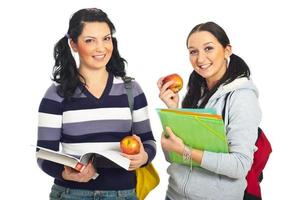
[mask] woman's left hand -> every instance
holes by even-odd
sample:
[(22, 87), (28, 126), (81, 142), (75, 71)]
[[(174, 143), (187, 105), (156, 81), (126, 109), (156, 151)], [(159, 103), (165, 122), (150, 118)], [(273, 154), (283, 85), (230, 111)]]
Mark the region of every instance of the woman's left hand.
[(123, 153), (121, 154), (125, 157), (131, 160), (129, 168), (129, 171), (131, 171), (135, 170), (140, 167), (146, 163), (148, 159), (148, 155), (145, 151), (142, 143), (140, 137), (136, 136), (138, 135), (133, 135), (138, 141), (140, 145), (140, 152), (137, 154), (131, 155)]
[(175, 152), (182, 155), (183, 154), (184, 146), (185, 146), (183, 142), (180, 138), (175, 135), (171, 129), (172, 128), (166, 127), (166, 132), (168, 133), (163, 132), (161, 138), (161, 145), (163, 149), (169, 152)]

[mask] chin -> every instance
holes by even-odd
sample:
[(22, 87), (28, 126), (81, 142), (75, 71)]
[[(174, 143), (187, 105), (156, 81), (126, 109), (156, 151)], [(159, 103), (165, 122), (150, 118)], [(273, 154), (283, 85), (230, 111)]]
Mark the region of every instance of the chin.
[(210, 77), (212, 74), (210, 72), (206, 72), (200, 71), (195, 70), (197, 74), (198, 74), (202, 77), (206, 79)]
[(106, 68), (106, 64), (100, 63), (93, 63), (95, 64), (91, 65), (91, 68), (94, 69), (99, 69)]

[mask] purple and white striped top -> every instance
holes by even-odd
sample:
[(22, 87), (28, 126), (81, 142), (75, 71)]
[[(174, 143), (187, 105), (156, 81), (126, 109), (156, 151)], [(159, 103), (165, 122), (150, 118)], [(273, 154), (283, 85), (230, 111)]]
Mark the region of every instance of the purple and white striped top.
[[(136, 81), (132, 81), (133, 88), (132, 91), (134, 98), (134, 104), (133, 113), (131, 114), (125, 89), (123, 79), (114, 77), (112, 74), (109, 74), (108, 82), (100, 98), (95, 97), (81, 84), (76, 90), (72, 98), (67, 100), (61, 97), (57, 94), (57, 86), (53, 83), (47, 91), (40, 104), (39, 111), (38, 138), (37, 145), (43, 147), (49, 148), (56, 151), (60, 148), (69, 149), (80, 152), (92, 145), (101, 145), (105, 146), (117, 143), (124, 137), (133, 133), (139, 136), (142, 141), (149, 158), (148, 162), (151, 162), (156, 153), (156, 144), (152, 133), (148, 115), (146, 98), (142, 90)], [(84, 183), (65, 181), (62, 177), (63, 166), (59, 164), (46, 160), (38, 159), (38, 163), (41, 169), (49, 175), (55, 178), (55, 183), (61, 186), (77, 189), (100, 190), (118, 190), (135, 188), (136, 182), (135, 173), (121, 168), (98, 168), (99, 175), (97, 179)]]

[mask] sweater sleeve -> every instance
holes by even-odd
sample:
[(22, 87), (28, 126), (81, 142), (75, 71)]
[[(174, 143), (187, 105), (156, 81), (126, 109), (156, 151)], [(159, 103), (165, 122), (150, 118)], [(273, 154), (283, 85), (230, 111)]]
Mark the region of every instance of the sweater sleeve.
[[(38, 133), (37, 146), (43, 147), (57, 151), (59, 150), (59, 146), (61, 134), (62, 122), (62, 98), (57, 94), (56, 90), (56, 86), (53, 84), (47, 91), (40, 103), (38, 114)], [(65, 166), (53, 162), (41, 159), (36, 159), (39, 166), (44, 172), (53, 177), (58, 179), (62, 179), (62, 172)]]
[(138, 83), (135, 81), (133, 81), (133, 94), (134, 98), (133, 119), (133, 123), (132, 128), (133, 134), (135, 134), (139, 136), (140, 137), (143, 144), (144, 148), (148, 155), (148, 164), (152, 161), (156, 154), (156, 145), (151, 128), (150, 122), (148, 114), (148, 107), (146, 97)]
[(234, 92), (231, 96), (230, 101), (227, 102), (228, 110), (228, 115), (226, 112), (226, 117), (228, 117), (229, 123), (226, 128), (229, 148), (229, 153), (217, 153), (205, 151), (204, 152), (201, 165), (204, 168), (213, 172), (233, 178), (242, 178), (246, 176), (252, 164), (253, 160), (253, 156), (258, 132), (258, 128), (261, 118), (261, 112), (257, 98), (256, 94), (251, 90), (242, 89)]

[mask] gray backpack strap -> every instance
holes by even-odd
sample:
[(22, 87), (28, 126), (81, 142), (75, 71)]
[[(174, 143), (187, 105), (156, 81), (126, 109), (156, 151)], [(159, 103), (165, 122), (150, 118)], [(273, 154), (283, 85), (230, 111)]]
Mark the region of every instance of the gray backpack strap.
[(126, 77), (122, 77), (122, 79), (124, 82), (125, 87), (128, 99), (130, 110), (132, 114), (133, 111), (134, 103), (134, 99), (132, 89), (132, 80), (134, 80), (134, 78), (125, 76)]

